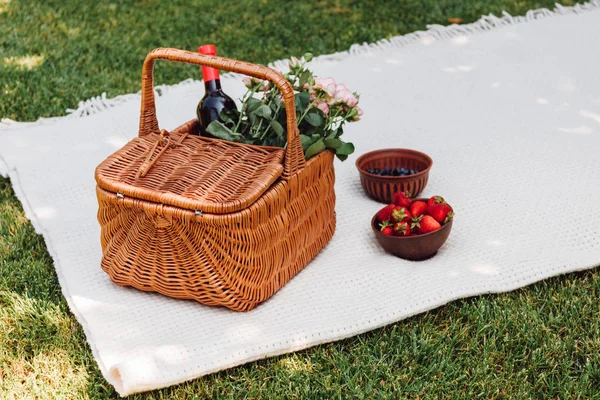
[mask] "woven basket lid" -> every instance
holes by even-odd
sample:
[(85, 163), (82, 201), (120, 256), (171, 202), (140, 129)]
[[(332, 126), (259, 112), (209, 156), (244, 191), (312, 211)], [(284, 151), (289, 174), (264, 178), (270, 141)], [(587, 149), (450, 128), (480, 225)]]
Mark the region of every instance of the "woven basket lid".
[[(190, 135), (171, 133), (166, 140), (157, 133), (152, 133), (132, 140), (98, 166), (95, 175), (98, 186), (103, 189), (127, 197), (141, 199), (161, 204), (174, 206), (189, 210), (217, 214), (233, 213), (248, 207), (254, 202), (281, 176), (283, 169), (282, 163), (285, 152), (283, 148), (248, 145)], [(148, 160), (152, 160), (151, 166), (143, 176), (139, 176), (144, 164), (148, 166)]]

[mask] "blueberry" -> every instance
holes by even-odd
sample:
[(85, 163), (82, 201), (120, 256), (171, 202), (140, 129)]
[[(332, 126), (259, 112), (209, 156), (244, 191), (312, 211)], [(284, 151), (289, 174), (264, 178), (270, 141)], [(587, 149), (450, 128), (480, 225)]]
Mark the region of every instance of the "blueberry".
[(374, 169), (370, 168), (371, 169), (367, 169), (367, 173), (372, 174), (374, 173)]
[(384, 175), (388, 176), (392, 175), (392, 169), (389, 167), (385, 167), (382, 173), (382, 175)]
[(402, 169), (398, 167), (394, 169), (394, 175), (396, 176), (400, 176), (402, 172)]
[(410, 169), (409, 171), (409, 175), (411, 175), (415, 173), (414, 170)]
[(375, 168), (373, 171), (373, 173), (378, 175), (382, 172), (377, 168)]

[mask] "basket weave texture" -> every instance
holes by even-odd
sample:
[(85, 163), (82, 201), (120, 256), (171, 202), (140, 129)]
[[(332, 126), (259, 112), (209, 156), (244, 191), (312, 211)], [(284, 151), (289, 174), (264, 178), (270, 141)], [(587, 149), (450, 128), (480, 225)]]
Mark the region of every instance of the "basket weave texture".
[[(109, 157), (96, 168), (97, 194), (99, 204), (98, 219), (101, 226), (102, 268), (116, 284), (159, 293), (176, 298), (196, 300), (207, 305), (220, 305), (239, 311), (249, 311), (270, 297), (311, 261), (332, 237), (335, 229), (335, 206), (333, 154), (327, 150), (305, 162), (296, 122), (293, 90), (285, 78), (276, 70), (235, 60), (172, 49), (156, 49), (149, 54), (144, 63), (142, 81), (142, 101), (139, 136)], [(156, 58), (207, 66), (269, 80), (279, 87), (286, 105), (288, 133), (286, 149), (249, 145), (189, 135), (197, 129), (195, 119), (170, 132), (160, 131), (156, 117), (153, 86), (153, 66)]]

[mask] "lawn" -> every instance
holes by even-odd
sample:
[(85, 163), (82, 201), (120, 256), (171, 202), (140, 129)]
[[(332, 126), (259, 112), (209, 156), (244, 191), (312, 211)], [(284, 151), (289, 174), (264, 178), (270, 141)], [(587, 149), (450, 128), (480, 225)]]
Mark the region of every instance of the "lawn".
[[(272, 398), (600, 398), (600, 275), (597, 269), (550, 279), (511, 293), (455, 301), (441, 308), (353, 338), (241, 366), (162, 390), (131, 396), (136, 399)], [(171, 0), (112, 1), (0, 0), (0, 117), (23, 121), (65, 114), (65, 109), (76, 108), (78, 102), (105, 92), (110, 97), (140, 90), (141, 63), (149, 50), (158, 46), (192, 49), (205, 42), (216, 42), (222, 55), (262, 63), (304, 53), (324, 54), (347, 49), (353, 43), (370, 42), (425, 28), (425, 24), (447, 24), (448, 17), (459, 17), (470, 23), (483, 14), (506, 12), (521, 16), (530, 8), (553, 7), (553, 0), (494, 0), (320, 1), (288, 2), (283, 0), (203, 1)], [(0, 399), (40, 398), (101, 399), (118, 397), (101, 375), (81, 330), (63, 298), (52, 263), (41, 236), (36, 235), (7, 179), (0, 178)], [(157, 84), (169, 84), (200, 75), (192, 68), (174, 65), (157, 69)]]

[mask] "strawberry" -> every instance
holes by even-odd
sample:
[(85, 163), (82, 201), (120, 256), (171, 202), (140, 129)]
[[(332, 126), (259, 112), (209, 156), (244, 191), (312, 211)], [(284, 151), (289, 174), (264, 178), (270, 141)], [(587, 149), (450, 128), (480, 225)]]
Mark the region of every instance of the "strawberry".
[(394, 211), (395, 206), (394, 204), (390, 204), (377, 212), (377, 219), (379, 222), (383, 222), (389, 219), (390, 219), (393, 209)]
[(427, 203), (426, 203), (422, 201), (416, 201), (412, 203), (410, 207), (410, 211), (412, 216), (417, 216), (422, 215), (426, 213), (428, 208)]
[(443, 197), (441, 196), (433, 196), (427, 200), (428, 207), (434, 204), (445, 204), (447, 203)]
[(433, 196), (427, 201), (428, 206), (432, 205), (436, 203), (446, 203), (444, 198), (441, 196)]
[(452, 210), (451, 212), (448, 213), (442, 224), (446, 224), (447, 223), (451, 220), (452, 220), (455, 214)]
[(421, 216), (413, 216), (411, 219), (411, 223), (410, 227), (412, 232), (416, 234), (419, 234), (420, 232), (420, 222), (422, 219), (424, 215), (419, 215)]
[(410, 227), (408, 223), (406, 222), (398, 222), (394, 225), (393, 229), (395, 237), (396, 236), (409, 236), (410, 234)]
[(392, 221), (397, 222), (404, 222), (408, 221), (411, 217), (411, 213), (410, 212), (407, 208), (398, 206), (395, 206), (395, 208), (392, 212), (391, 217)]
[(408, 197), (410, 196), (410, 192), (406, 192), (398, 191), (393, 194), (393, 203), (397, 205), (398, 206), (406, 207), (410, 207), (412, 200)]
[(394, 231), (392, 227), (390, 226), (386, 226), (382, 228), (381, 231), (384, 235), (388, 235), (389, 236), (393, 235)]
[(453, 215), (454, 215), (452, 207), (448, 204), (444, 202), (443, 203), (434, 203), (428, 206), (427, 212), (439, 223), (444, 223), (448, 217), (448, 220), (452, 219)]
[(439, 229), (441, 226), (439, 222), (435, 220), (432, 216), (428, 215), (424, 215), (419, 223), (419, 233), (424, 234), (432, 232)]
[(389, 227), (393, 227), (394, 223), (389, 219), (388, 219), (384, 221), (383, 221), (378, 224), (379, 226), (380, 231), (383, 231), (384, 228)]

